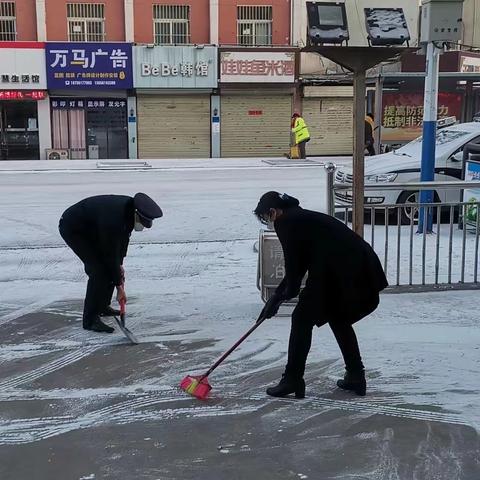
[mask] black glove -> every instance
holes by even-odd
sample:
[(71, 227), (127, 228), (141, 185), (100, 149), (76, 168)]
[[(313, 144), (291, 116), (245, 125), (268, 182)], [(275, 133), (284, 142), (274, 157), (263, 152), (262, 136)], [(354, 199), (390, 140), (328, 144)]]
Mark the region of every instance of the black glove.
[(261, 313), (260, 318), (263, 319), (263, 318), (268, 319), (274, 317), (277, 313), (281, 305), (285, 299), (284, 297), (277, 294), (274, 294), (266, 303)]

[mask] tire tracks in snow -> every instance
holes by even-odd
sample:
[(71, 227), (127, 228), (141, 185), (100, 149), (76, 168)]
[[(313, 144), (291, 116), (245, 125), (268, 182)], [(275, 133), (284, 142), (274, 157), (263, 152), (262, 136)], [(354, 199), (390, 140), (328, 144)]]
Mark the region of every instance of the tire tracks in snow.
[[(205, 417), (223, 415), (234, 415), (239, 413), (236, 404), (229, 407), (218, 405), (198, 405), (176, 408), (168, 408), (147, 413), (147, 409), (159, 404), (182, 400), (191, 402), (191, 400), (185, 397), (181, 398), (175, 397), (150, 396), (132, 399), (89, 412), (77, 417), (68, 416), (45, 418), (20, 419), (0, 423), (0, 445), (16, 445), (39, 441), (76, 430), (112, 423), (119, 425), (129, 424), (134, 422), (168, 420), (180, 417)], [(255, 410), (254, 405), (241, 410), (245, 412)]]
[(18, 309), (3, 315), (0, 319), (0, 326), (15, 320), (26, 315), (34, 313), (39, 310), (43, 309), (50, 304), (58, 300), (57, 296), (50, 296), (41, 300), (31, 303)]
[(5, 390), (17, 387), (28, 382), (32, 382), (48, 374), (52, 373), (72, 364), (90, 355), (100, 348), (100, 346), (93, 346), (89, 347), (85, 347), (66, 354), (37, 368), (19, 375), (16, 375), (0, 382), (0, 390)]
[[(313, 396), (303, 400), (284, 398), (271, 399), (262, 394), (243, 395), (239, 396), (228, 392), (220, 398), (213, 398), (208, 402), (202, 404), (173, 388), (138, 396), (134, 393), (128, 394), (128, 399), (75, 417), (70, 415), (49, 417), (24, 418), (0, 422), (0, 445), (15, 445), (36, 442), (76, 430), (95, 427), (107, 424), (125, 425), (136, 422), (149, 422), (194, 417), (206, 417), (231, 416), (251, 413), (276, 404), (282, 408), (291, 408), (297, 411), (317, 412), (317, 416), (329, 411), (340, 410), (356, 414), (373, 415), (380, 415), (420, 421), (472, 427), (471, 424), (458, 415), (450, 413), (435, 412), (410, 408), (397, 407), (365, 401), (331, 399)], [(174, 407), (161, 408), (161, 406), (172, 402), (190, 405)]]

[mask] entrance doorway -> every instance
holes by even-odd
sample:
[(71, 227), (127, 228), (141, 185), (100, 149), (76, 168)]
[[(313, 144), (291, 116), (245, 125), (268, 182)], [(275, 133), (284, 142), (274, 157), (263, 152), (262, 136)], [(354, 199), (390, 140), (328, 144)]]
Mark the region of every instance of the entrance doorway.
[(39, 136), (38, 125), (37, 102), (33, 101), (0, 101), (0, 160), (32, 160), (39, 159)]
[(87, 109), (87, 129), (88, 157), (91, 159), (124, 159), (128, 157), (128, 140), (126, 108), (106, 108), (104, 109)]
[(52, 128), (54, 148), (69, 149), (70, 159), (128, 159), (127, 99), (94, 99), (72, 98), (52, 98)]

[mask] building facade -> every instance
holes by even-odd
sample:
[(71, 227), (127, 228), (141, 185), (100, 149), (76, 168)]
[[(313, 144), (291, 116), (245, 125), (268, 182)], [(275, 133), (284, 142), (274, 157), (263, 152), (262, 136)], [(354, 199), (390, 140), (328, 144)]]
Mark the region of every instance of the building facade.
[[(302, 101), (302, 109), (304, 117), (311, 130), (312, 139), (307, 145), (307, 154), (312, 156), (323, 155), (351, 155), (353, 150), (353, 90), (350, 79), (345, 79), (345, 69), (325, 58), (313, 53), (301, 53), (300, 57), (299, 88)], [(408, 24), (408, 28), (412, 39), (411, 44), (416, 45), (418, 41), (418, 30), (419, 0), (407, 0), (400, 2), (396, 0), (345, 0), (346, 13), (350, 38), (349, 45), (354, 46), (368, 46), (367, 34), (365, 27), (364, 8), (369, 7), (396, 8), (402, 6)], [(293, 12), (292, 19), (293, 44), (303, 46), (307, 43), (307, 29), (306, 0), (293, 0), (292, 7)]]
[[(46, 83), (24, 85), (5, 81), (0, 84), (0, 142), (3, 158), (34, 157), (45, 158), (52, 148), (75, 159), (178, 157), (278, 156), (288, 151), (290, 118), (293, 111), (302, 111), (312, 132), (307, 153), (314, 155), (351, 153), (352, 88), (336, 80), (344, 74), (340, 67), (317, 55), (298, 52), (306, 43), (307, 24), (305, 0), (0, 0), (0, 43), (1, 49), (0, 78), (44, 78)], [(350, 34), (350, 45), (367, 45), (363, 13), (364, 7), (398, 7), (398, 0), (345, 0)], [(465, 0), (464, 44), (480, 46), (477, 17), (480, 13), (480, 0)], [(417, 44), (419, 5), (417, 0), (402, 1), (413, 45)], [(30, 146), (20, 155), (21, 149), (11, 147), (13, 128), (22, 128)], [(17, 102), (14, 111), (24, 111), (23, 119), (14, 120), (16, 127), (8, 127), (13, 103)], [(16, 65), (22, 55), (32, 59), (30, 71)], [(32, 60), (40, 54), (45, 60), (41, 66)], [(25, 53), (29, 49), (38, 53)]]
[(131, 44), (119, 42), (48, 42), (45, 49), (47, 76), (47, 84), (51, 101), (52, 143), (53, 149), (68, 151), (68, 157), (74, 159), (94, 159), (107, 158), (124, 159), (129, 157), (129, 141), (127, 113), (129, 102), (134, 101), (133, 90), (133, 56)]
[(50, 123), (44, 49), (44, 44), (40, 42), (0, 42), (0, 160), (37, 159), (41, 157), (41, 152), (50, 147)]
[[(288, 150), (289, 128), (296, 74), (291, 48), (291, 0), (82, 0), (0, 0), (0, 40), (14, 47), (22, 42), (37, 42), (44, 58), (42, 77), (46, 84), (30, 92), (43, 98), (33, 101), (26, 92), (22, 97), (22, 108), (25, 112), (25, 127), (31, 146), (39, 136), (38, 146), (29, 148), (28, 158), (62, 158), (81, 159), (245, 156), (255, 152), (266, 155), (281, 154)], [(233, 148), (238, 125), (232, 125), (233, 113), (238, 104), (246, 108), (246, 131), (253, 134), (248, 145), (256, 146), (250, 151)], [(265, 70), (256, 76), (240, 72), (227, 78), (219, 69), (222, 54), (234, 56), (222, 65), (244, 64)], [(269, 133), (265, 126), (260, 140), (257, 127), (277, 119), (279, 111), (274, 111), (274, 99), (280, 99), (282, 121)], [(8, 55), (0, 65), (0, 75), (16, 74)], [(3, 97), (19, 103), (19, 96), (5, 83)], [(17, 158), (23, 156), (9, 148), (3, 150), (2, 158)], [(219, 52), (219, 45), (242, 48), (245, 52)], [(253, 85), (255, 102), (247, 102), (248, 91)], [(0, 103), (2, 111), (10, 112), (12, 103)], [(266, 49), (257, 59), (254, 51), (259, 46)], [(35, 109), (39, 133), (33, 132)], [(288, 83), (284, 79), (283, 66), (288, 65)]]
[(212, 107), (217, 86), (217, 48), (210, 46), (165, 46), (139, 45), (134, 47), (136, 96), (138, 125), (138, 158), (205, 158), (211, 156), (211, 118), (214, 114)]
[(289, 150), (290, 136), (290, 124), (296, 87), (296, 61), (297, 53), (295, 49), (282, 47), (274, 48), (220, 48), (220, 63), (219, 84), (220, 94), (220, 152), (222, 157), (268, 156), (273, 157), (283, 156)]

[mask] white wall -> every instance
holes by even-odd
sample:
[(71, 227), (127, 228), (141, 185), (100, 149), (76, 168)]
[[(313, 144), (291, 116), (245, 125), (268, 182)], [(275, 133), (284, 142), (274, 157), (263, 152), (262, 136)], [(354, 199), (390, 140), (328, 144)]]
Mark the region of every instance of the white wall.
[(125, 42), (134, 42), (134, 0), (124, 0), (124, 5), (125, 27)]
[(209, 8), (210, 16), (209, 14), (210, 22), (210, 44), (215, 45), (219, 45), (219, 0), (210, 0), (209, 4)]
[(45, 4), (46, 0), (36, 0), (36, 11), (37, 33), (37, 41), (47, 41), (46, 15), (46, 8)]
[(40, 159), (46, 159), (46, 149), (52, 148), (51, 122), (50, 105), (50, 99), (47, 97), (46, 99), (37, 101), (38, 115), (39, 141)]
[(128, 129), (128, 143), (129, 159), (138, 159), (138, 151), (137, 128), (137, 110), (136, 97), (128, 97), (127, 102)]
[(473, 46), (480, 48), (480, 0), (464, 0), (463, 17), (463, 27), (464, 27), (462, 44)]

